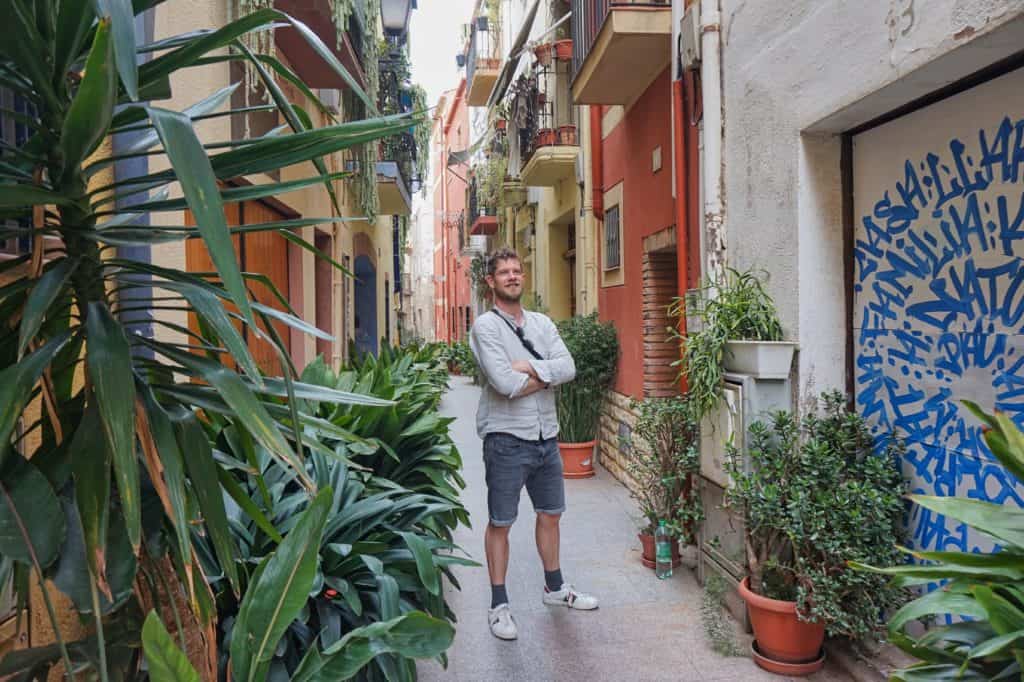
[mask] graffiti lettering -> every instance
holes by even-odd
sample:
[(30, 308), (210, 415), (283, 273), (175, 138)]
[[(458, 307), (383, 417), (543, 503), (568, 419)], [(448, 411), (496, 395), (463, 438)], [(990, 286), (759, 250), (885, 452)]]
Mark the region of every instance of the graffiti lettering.
[[(857, 405), (879, 436), (893, 429), (908, 437), (909, 444), (903, 465), (915, 491), (928, 494), (961, 495), (992, 501), (1010, 500), (1024, 506), (1024, 485), (996, 462), (980, 437), (979, 425), (961, 407), (962, 398), (984, 398), (1024, 427), (1024, 242), (1024, 121), (1006, 117), (974, 135), (949, 140), (946, 146), (903, 161), (890, 188), (871, 204), (870, 214), (860, 216), (854, 247), (858, 330), (856, 367)], [(916, 507), (908, 519), (914, 544), (922, 548), (972, 550), (990, 541), (971, 534), (965, 526)], [(909, 9), (912, 25), (913, 5), (896, 3), (892, 10)]]

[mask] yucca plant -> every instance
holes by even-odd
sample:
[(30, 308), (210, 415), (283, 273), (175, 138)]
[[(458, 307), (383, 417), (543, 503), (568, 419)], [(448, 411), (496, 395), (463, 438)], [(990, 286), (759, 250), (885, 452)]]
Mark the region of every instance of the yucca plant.
[[(940, 587), (911, 602), (893, 614), (888, 623), (890, 640), (921, 662), (894, 673), (891, 679), (912, 682), (1018, 680), (1024, 678), (1024, 511), (1014, 506), (960, 498), (910, 495), (911, 501), (933, 512), (962, 522), (994, 539), (999, 545), (991, 553), (904, 550), (916, 562), (882, 569), (855, 563), (856, 568), (896, 576), (897, 584), (907, 586), (941, 583)], [(963, 401), (967, 408), (981, 420), (984, 439), (992, 453), (1017, 480), (1024, 481), (1024, 435), (1007, 415), (1000, 413), (989, 415), (973, 402)], [(914, 634), (913, 622), (952, 615), (957, 622), (935, 626), (920, 634)]]
[[(274, 231), (302, 247), (313, 249), (291, 229), (340, 220), (329, 216), (228, 228), (224, 205), (321, 184), (334, 196), (323, 156), (407, 129), (419, 118), (405, 115), (334, 124), (314, 130), (301, 104), (288, 102), (275, 79), (286, 79), (318, 107), (314, 93), (276, 59), (251, 53), (240, 38), (284, 24), (304, 38), (374, 112), (374, 105), (313, 31), (279, 11), (263, 9), (214, 30), (198, 31), (139, 46), (134, 18), (162, 0), (11, 0), (5, 4), (6, 36), (0, 43), (0, 84), (27, 105), (19, 111), (3, 111), (30, 133), (23, 145), (0, 148), (0, 239), (16, 238), (31, 245), (29, 253), (0, 264), (0, 275), (14, 282), (0, 288), (0, 561), (24, 604), (30, 584), (52, 579), (90, 621), (90, 638), (67, 643), (58, 632), (56, 646), (3, 659), (4, 673), (63, 660), (65, 667), (105, 680), (138, 671), (138, 638), (143, 614), (159, 590), (141, 591), (147, 581), (166, 578), (158, 567), (167, 560), (176, 568), (168, 594), (184, 587), (189, 606), (209, 633), (216, 613), (192, 540), (198, 532), (209, 538), (232, 589), (240, 594), (236, 555), (218, 480), (225, 471), (212, 454), (195, 410), (237, 418), (294, 483), (311, 495), (317, 490), (303, 460), (307, 416), (299, 413), (297, 397), (327, 402), (376, 401), (298, 382), (270, 319), (316, 334), (298, 318), (254, 302), (247, 288), (268, 278), (240, 271), (232, 246), (232, 232)], [(231, 89), (215, 93), (182, 112), (150, 103), (170, 96), (171, 76), (187, 68), (233, 59), (255, 70), (286, 126), (257, 139), (202, 141), (193, 129), (193, 119), (220, 116)], [(115, 248), (185, 240), (202, 239), (217, 272), (193, 274), (131, 258)], [(160, 308), (188, 311), (199, 323), (198, 333), (157, 317), (153, 324), (179, 334), (185, 343), (172, 343), (141, 335), (138, 314)], [(221, 182), (310, 161), (320, 172), (305, 180), (225, 189)], [(166, 156), (168, 170), (129, 175), (104, 185), (96, 175), (121, 159)], [(239, 329), (269, 341), (282, 360), (283, 378), (262, 377)], [(188, 209), (196, 225), (137, 225), (140, 217)], [(113, 134), (131, 131), (141, 135), (129, 150), (113, 156), (100, 147)], [(142, 196), (130, 209), (120, 208), (123, 198)], [(207, 667), (217, 658), (207, 635)], [(177, 186), (182, 198), (165, 198)], [(139, 66), (139, 53), (153, 57)]]

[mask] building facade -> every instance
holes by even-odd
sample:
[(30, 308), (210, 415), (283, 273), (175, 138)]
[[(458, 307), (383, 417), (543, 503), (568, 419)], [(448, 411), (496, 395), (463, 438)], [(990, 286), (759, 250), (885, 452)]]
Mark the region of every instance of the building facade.
[[(1024, 167), (1024, 7), (1013, 0), (985, 2), (895, 0), (862, 4), (785, 2), (754, 6), (723, 0), (721, 7), (722, 110), (721, 145), (723, 220), (704, 240), (721, 253), (705, 252), (705, 260), (765, 269), (788, 337), (800, 343), (794, 379), (803, 399), (826, 387), (845, 390), (879, 436), (894, 431), (908, 440), (903, 470), (912, 491), (1024, 505), (1024, 485), (994, 461), (980, 437), (979, 425), (960, 402), (965, 399), (1002, 410), (1024, 424), (1018, 389), (1021, 383), (1018, 291)], [(962, 524), (914, 507), (908, 522), (913, 547), (936, 550), (988, 550), (992, 540), (972, 533)]]
[(434, 338), (439, 341), (452, 342), (465, 339), (474, 318), (469, 280), (470, 256), (465, 252), (469, 242), (466, 225), (467, 187), (466, 173), (469, 167), (465, 160), (470, 138), (470, 123), (466, 94), (466, 83), (463, 79), (456, 89), (444, 94), (436, 109), (431, 147), (431, 160), (433, 171), (434, 241)]
[[(295, 228), (295, 234), (345, 268), (348, 274), (317, 255), (275, 233), (256, 233), (236, 236), (236, 251), (243, 270), (265, 273), (269, 281), (252, 286), (258, 301), (283, 310), (286, 302), (301, 319), (314, 323), (333, 339), (317, 338), (298, 330), (274, 323), (295, 365), (301, 367), (320, 355), (335, 368), (348, 359), (351, 345), (358, 352), (377, 353), (381, 343), (398, 344), (401, 277), (397, 235), (411, 210), (410, 143), (384, 141), (367, 145), (367, 150), (349, 149), (322, 159), (329, 173), (350, 172), (350, 177), (331, 181), (341, 210), (338, 214), (324, 185), (314, 185), (269, 199), (227, 205), (228, 224), (240, 225), (279, 220), (323, 218), (323, 223)], [(377, 54), (381, 35), (380, 17), (372, 12), (373, 2), (356, 3), (347, 26), (336, 27), (326, 1), (322, 3), (278, 3), (277, 7), (304, 22), (319, 35), (364, 90), (370, 89), (367, 60), (378, 60), (378, 105), (390, 107), (388, 70), (405, 48), (395, 45), (392, 55)], [(269, 49), (316, 93), (327, 108), (321, 109), (297, 88), (280, 78), (278, 84), (287, 99), (305, 108), (315, 127), (368, 116), (346, 83), (290, 29), (278, 29)], [(239, 67), (225, 62), (206, 65), (176, 77), (170, 107), (183, 109), (222, 88), (241, 82), (232, 97), (233, 108), (260, 104), (267, 96), (264, 89)], [(220, 26), (240, 11), (234, 0), (205, 4), (194, 12), (182, 12), (174, 2), (154, 8), (154, 33), (157, 40), (196, 29)], [(195, 125), (202, 139), (223, 140), (263, 134), (284, 123), (277, 113), (262, 112), (203, 120)], [(153, 246), (152, 262), (191, 271), (209, 271), (209, 258), (201, 241)], [(311, 163), (284, 168), (279, 175), (239, 178), (237, 184), (295, 181), (318, 173)], [(249, 342), (261, 367), (272, 373), (280, 372), (280, 363), (268, 343), (254, 338)], [(181, 315), (171, 321), (185, 327), (191, 322)], [(157, 335), (174, 336), (165, 326), (156, 328)], [(191, 216), (184, 212), (177, 219), (191, 225)], [(153, 161), (154, 171), (165, 162), (158, 157)]]

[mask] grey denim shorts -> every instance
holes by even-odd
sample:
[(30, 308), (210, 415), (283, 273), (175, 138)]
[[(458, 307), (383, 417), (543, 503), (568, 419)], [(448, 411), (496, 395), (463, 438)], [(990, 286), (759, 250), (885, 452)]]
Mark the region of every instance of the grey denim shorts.
[(562, 463), (556, 439), (533, 441), (520, 439), (507, 433), (488, 433), (484, 439), (483, 448), (486, 482), (488, 490), (488, 510), (490, 523), (495, 526), (505, 527), (513, 525), (517, 517), (521, 490), (525, 484), (536, 513), (559, 514), (566, 510)]

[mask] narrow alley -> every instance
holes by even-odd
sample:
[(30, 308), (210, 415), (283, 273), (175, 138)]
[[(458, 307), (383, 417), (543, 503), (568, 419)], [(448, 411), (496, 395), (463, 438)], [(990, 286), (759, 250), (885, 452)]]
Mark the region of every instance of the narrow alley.
[[(562, 568), (567, 580), (600, 598), (601, 608), (591, 613), (546, 606), (540, 601), (544, 575), (533, 540), (533, 512), (526, 492), (521, 496), (519, 518), (511, 533), (511, 553), (507, 586), (520, 637), (512, 643), (493, 638), (486, 625), (489, 585), (486, 567), (455, 567), (461, 591), (448, 587), (447, 599), (458, 619), (447, 671), (433, 661), (418, 661), (419, 678), (426, 682), (576, 681), (632, 680), (650, 682), (661, 680), (689, 682), (778, 680), (783, 678), (762, 671), (747, 657), (724, 658), (710, 649), (701, 626), (701, 589), (689, 568), (679, 567), (670, 580), (660, 581), (639, 561), (640, 549), (633, 518), (637, 510), (626, 489), (599, 466), (593, 479), (566, 480), (568, 510), (562, 518)], [(453, 376), (441, 410), (445, 416), (455, 416), (451, 432), (462, 456), (466, 483), (463, 499), (473, 521), (473, 529), (459, 528), (455, 540), (472, 558), (484, 564), (483, 530), (486, 523), (486, 492), (480, 441), (475, 432), (474, 418), (479, 392), (467, 377)], [(828, 665), (824, 671), (804, 679), (816, 682), (844, 682), (850, 678)]]

